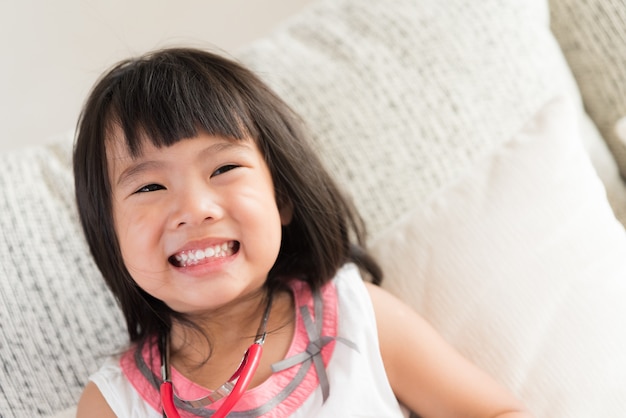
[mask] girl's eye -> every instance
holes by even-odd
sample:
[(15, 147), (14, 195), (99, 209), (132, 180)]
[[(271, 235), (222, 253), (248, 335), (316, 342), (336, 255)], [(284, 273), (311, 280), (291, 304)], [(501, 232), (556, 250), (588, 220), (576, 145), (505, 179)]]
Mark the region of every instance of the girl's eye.
[(163, 190), (166, 188), (158, 184), (149, 184), (142, 187), (135, 192), (136, 193), (142, 193), (151, 192), (159, 190)]
[(232, 164), (228, 164), (218, 168), (218, 169), (213, 172), (212, 176), (215, 176), (226, 173), (227, 172), (238, 167), (240, 167), (239, 166)]

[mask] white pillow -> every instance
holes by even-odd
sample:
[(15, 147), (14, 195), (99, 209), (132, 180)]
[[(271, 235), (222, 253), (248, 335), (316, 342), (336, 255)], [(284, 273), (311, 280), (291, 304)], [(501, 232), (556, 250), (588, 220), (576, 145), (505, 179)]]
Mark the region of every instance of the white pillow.
[(574, 100), (579, 101), (577, 89), (561, 52), (549, 28), (549, 13), (546, 0), (489, 0), (481, 1), (455, 0), (438, 1), (422, 0), (327, 0), (317, 2), (278, 28), (275, 32), (243, 49), (238, 56), (273, 86), (304, 118), (312, 132), (317, 147), (331, 171), (352, 194), (373, 236), (473, 165), (483, 155), (514, 134), (548, 99), (567, 90)]
[(422, 206), (384, 232), (374, 243), (374, 250), (388, 277), (384, 286), (413, 305), (459, 350), (521, 396), (537, 418), (625, 417), (626, 411), (626, 237), (623, 227), (616, 220), (605, 198), (603, 186), (595, 174), (578, 138), (573, 105), (562, 99), (549, 102), (519, 133), (486, 156), (457, 181), (438, 192)]
[(606, 142), (599, 133), (598, 129), (589, 116), (584, 114), (580, 120), (580, 132), (587, 152), (594, 167), (606, 190), (607, 198), (617, 219), (624, 225), (626, 225), (626, 184), (621, 176), (617, 163)]

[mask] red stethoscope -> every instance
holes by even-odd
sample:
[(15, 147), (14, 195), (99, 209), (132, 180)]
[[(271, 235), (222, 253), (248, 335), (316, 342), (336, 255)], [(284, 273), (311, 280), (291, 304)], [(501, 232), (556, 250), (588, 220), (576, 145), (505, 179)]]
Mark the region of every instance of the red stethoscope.
[(169, 340), (168, 336), (162, 336), (159, 342), (161, 359), (161, 369), (162, 381), (159, 388), (164, 418), (181, 418), (175, 406), (175, 399), (192, 407), (204, 407), (224, 398), (223, 402), (211, 418), (223, 418), (230, 412), (246, 391), (258, 367), (262, 354), (262, 348), (266, 335), (266, 327), (271, 307), (271, 296), (270, 296), (253, 344), (247, 349), (238, 368), (228, 381), (210, 394), (202, 398), (190, 401), (181, 399), (175, 394), (171, 378), (170, 353)]

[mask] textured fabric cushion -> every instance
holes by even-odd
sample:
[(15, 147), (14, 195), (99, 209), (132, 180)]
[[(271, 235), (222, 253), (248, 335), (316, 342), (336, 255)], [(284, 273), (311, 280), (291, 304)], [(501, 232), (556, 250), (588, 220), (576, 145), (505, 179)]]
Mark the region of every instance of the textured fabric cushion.
[(388, 276), (384, 286), (412, 304), (458, 349), (520, 395), (538, 418), (626, 417), (626, 333), (626, 256), (626, 234), (605, 200), (603, 186), (595, 174), (577, 136), (573, 107), (563, 100), (550, 103), (518, 134), (485, 157), (457, 181), (437, 192), (420, 208), (410, 213), (380, 236), (374, 243), (374, 249)]
[(622, 175), (626, 177), (626, 144), (619, 141), (615, 133), (615, 123), (626, 114), (626, 8), (623, 0), (550, 0), (552, 29), (559, 42), (580, 87), (587, 111), (599, 128), (617, 159)]
[(0, 416), (13, 417), (45, 416), (75, 403), (86, 381), (86, 377), (98, 367), (105, 355), (113, 353), (120, 348), (124, 334), (121, 317), (88, 253), (77, 220), (73, 196), (73, 184), (70, 162), (71, 138), (67, 138), (56, 145), (22, 150), (0, 155), (0, 275)]
[(615, 131), (618, 139), (622, 143), (626, 146), (626, 116), (622, 118), (617, 122)]
[(64, 410), (54, 415), (54, 418), (75, 418), (76, 416), (76, 407), (71, 407), (69, 408)]
[(312, 131), (317, 146), (331, 170), (352, 193), (371, 230), (375, 234), (475, 163), (478, 158), (518, 131), (546, 100), (565, 89), (577, 100), (577, 90), (557, 44), (549, 30), (547, 1), (543, 0), (488, 0), (484, 1), (450, 0), (442, 2), (423, 0), (370, 0), (364, 8), (362, 2), (354, 0), (331, 0), (320, 2), (276, 30), (272, 35), (253, 44), (239, 53), (239, 57), (257, 71), (302, 115)]

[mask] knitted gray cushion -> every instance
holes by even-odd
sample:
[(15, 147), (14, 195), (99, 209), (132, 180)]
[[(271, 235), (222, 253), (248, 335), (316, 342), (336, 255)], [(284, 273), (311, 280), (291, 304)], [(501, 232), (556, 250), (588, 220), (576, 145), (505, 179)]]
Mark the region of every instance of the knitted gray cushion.
[(12, 152), (0, 156), (0, 276), (0, 417), (29, 417), (49, 415), (76, 402), (88, 375), (99, 367), (106, 355), (113, 354), (122, 346), (125, 335), (120, 314), (90, 256), (78, 224), (73, 195), (73, 183), (70, 160), (72, 138), (67, 138), (56, 144)]
[(585, 107), (606, 140), (618, 163), (622, 176), (626, 178), (626, 143), (619, 139), (615, 129), (619, 119), (626, 116), (626, 5), (623, 0), (550, 0), (552, 23), (552, 29), (560, 44), (579, 85), (585, 102)]

